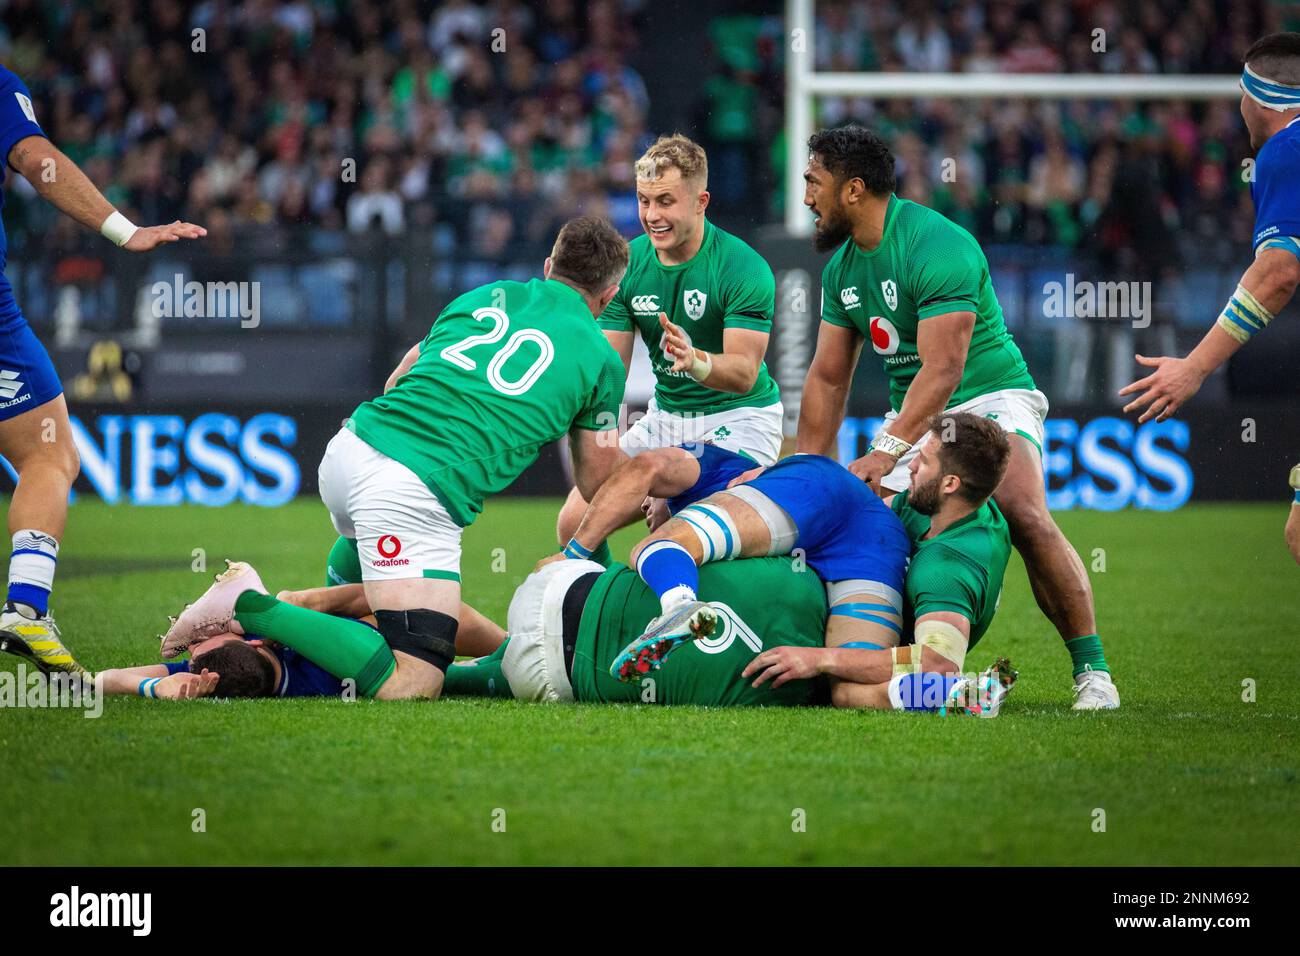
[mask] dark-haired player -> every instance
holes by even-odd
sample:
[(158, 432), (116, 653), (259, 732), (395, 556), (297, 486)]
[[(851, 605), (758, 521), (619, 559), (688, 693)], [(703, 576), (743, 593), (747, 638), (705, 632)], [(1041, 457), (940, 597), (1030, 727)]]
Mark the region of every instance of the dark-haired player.
[[(838, 647), (772, 649), (757, 656), (744, 671), (758, 684), (826, 676), (832, 681), (832, 701), (836, 706), (932, 710), (965, 693), (971, 679), (961, 673), (966, 656), (988, 629), (996, 612), (1011, 548), (1007, 525), (991, 496), (1004, 475), (1011, 452), (1006, 434), (993, 421), (967, 413), (945, 412), (930, 422), (929, 437), (908, 465), (912, 475), (911, 489), (893, 496), (889, 505), (902, 522), (914, 549), (906, 575), (904, 633), (912, 638), (908, 644), (888, 650)], [(979, 716), (995, 716), (1016, 674), (1001, 660), (979, 678)]]
[(1139, 421), (1165, 420), (1196, 394), (1205, 378), (1266, 327), (1291, 300), (1300, 281), (1300, 33), (1274, 33), (1258, 40), (1247, 52), (1242, 72), (1240, 111), (1258, 155), (1250, 191), (1257, 211), (1252, 242), (1255, 257), (1217, 320), (1193, 351), (1186, 358), (1136, 356), (1139, 363), (1156, 369), (1153, 373), (1121, 389), (1119, 395), (1137, 395), (1123, 410), (1143, 409)]
[[(461, 531), (480, 513), (484, 500), (507, 486), (536, 459), (542, 446), (569, 433), (579, 487), (590, 496), (625, 455), (598, 433), (616, 427), (623, 390), (623, 366), (594, 321), (616, 293), (627, 264), (627, 244), (607, 221), (581, 216), (564, 225), (545, 264), (543, 280), (493, 282), (459, 296), (444, 309), (423, 341), (408, 352), (391, 376), (384, 394), (359, 406), (331, 442), (320, 465), (320, 491), (338, 533), (358, 543), (367, 602), (389, 647), (410, 657), (411, 695), (436, 698), (455, 652), (460, 602)], [(169, 659), (221, 626), (212, 621), (206, 595), (180, 615), (163, 642), (163, 656)], [(348, 622), (317, 613), (317, 627), (324, 634)], [(261, 597), (249, 590), (251, 606), (234, 609), (258, 615)]]
[(823, 272), (821, 321), (816, 352), (803, 388), (797, 450), (824, 455), (835, 449), (849, 388), (864, 343), (869, 341), (890, 378), (890, 409), (866, 456), (852, 462), (849, 469), (879, 493), (906, 490), (911, 480), (908, 465), (927, 435), (927, 422), (940, 411), (966, 411), (995, 420), (1009, 435), (1011, 451), (1007, 472), (994, 496), (1025, 563), (1036, 601), (1065, 641), (1073, 663), (1075, 710), (1110, 709), (1120, 705), (1097, 631), (1090, 583), (1084, 565), (1048, 512), (1041, 460), (1047, 400), (1037, 389), (1020, 352), (1006, 328), (984, 255), (973, 236), (935, 211), (895, 196), (894, 159), (887, 145), (869, 129), (853, 126), (819, 131), (810, 138), (804, 203), (817, 215), (814, 242), (819, 251), (837, 250)]

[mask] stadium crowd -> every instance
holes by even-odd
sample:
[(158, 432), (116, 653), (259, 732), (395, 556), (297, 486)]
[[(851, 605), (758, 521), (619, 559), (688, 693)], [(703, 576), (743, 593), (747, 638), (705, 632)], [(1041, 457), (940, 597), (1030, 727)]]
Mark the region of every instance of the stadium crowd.
[[(544, 236), (577, 210), (605, 213), (629, 236), (637, 231), (630, 162), (648, 143), (646, 82), (627, 64), (641, 5), (625, 0), (563, 0), (536, 6), (513, 0), (348, 4), (337, 2), (126, 0), (104, 4), (17, 1), (0, 12), (0, 57), (27, 80), (48, 133), (122, 204), (152, 222), (180, 217), (211, 224), (219, 236), (228, 224), (277, 222), (358, 231), (441, 225), (445, 243), (495, 259)], [(1251, 215), (1239, 159), (1250, 154), (1233, 104), (1132, 104), (867, 101), (833, 98), (820, 103), (820, 122), (863, 121), (877, 126), (897, 146), (903, 194), (934, 205), (988, 241), (1078, 246), (1090, 232), (1109, 248), (1130, 236), (1146, 246), (1168, 244), (1175, 229), (1195, 244), (1239, 248)], [(817, 69), (902, 71), (1234, 72), (1251, 36), (1294, 25), (1300, 7), (1261, 2), (1150, 0), (866, 3), (823, 0), (815, 5)], [(781, 209), (783, 26), (777, 9), (768, 14), (716, 18), (709, 27), (715, 68), (700, 86), (699, 131), (727, 178), (713, 185), (722, 209), (764, 196), (772, 219)], [(26, 190), (18, 183), (11, 232), (22, 233)], [(962, 174), (946, 182), (941, 164), (951, 157)], [(1224, 230), (1223, 209), (1238, 211)]]
[[(1234, 101), (1161, 103), (910, 100), (879, 101), (841, 97), (820, 100), (818, 123), (833, 124), (854, 120), (872, 125), (894, 143), (899, 160), (900, 194), (935, 207), (972, 230), (985, 243), (1047, 244), (1136, 260), (1139, 249), (1171, 262), (1180, 250), (1196, 249), (1199, 256), (1231, 257), (1248, 239), (1253, 212), (1241, 161), (1252, 153)], [(1150, 73), (1236, 73), (1253, 36), (1300, 25), (1300, 4), (1165, 0), (950, 2), (865, 3), (825, 0), (817, 3), (814, 60), (819, 71)], [(747, 110), (719, 131), (745, 160), (735, 163), (769, 200), (769, 216), (781, 216), (786, 145), (782, 137), (785, 84), (781, 17), (720, 19), (712, 29), (718, 64), (706, 88), (716, 92), (705, 111), (715, 115), (726, 100)]]
[[(230, 225), (278, 223), (388, 233), (438, 225), (447, 246), (474, 244), (488, 258), (508, 255), (513, 244), (546, 238), (579, 207), (609, 215), (629, 235), (639, 229), (631, 193), (631, 161), (647, 144), (645, 82), (625, 63), (634, 32), (625, 28), (627, 14), (616, 0), (560, 0), (537, 6), (517, 0), (367, 3), (315, 2), (132, 0), (95, 4), (17, 1), (0, 11), (0, 59), (27, 81), (46, 132), (120, 205), (144, 221), (167, 221), (179, 217), (206, 224), (218, 240)], [(10, 179), (9, 234), (23, 233), (23, 217), (41, 214), (29, 190)]]

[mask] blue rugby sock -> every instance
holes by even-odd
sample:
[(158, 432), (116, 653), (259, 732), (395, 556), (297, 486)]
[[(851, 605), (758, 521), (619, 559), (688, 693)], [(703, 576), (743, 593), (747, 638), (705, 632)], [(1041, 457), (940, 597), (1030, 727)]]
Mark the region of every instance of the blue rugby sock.
[(695, 600), (698, 587), (699, 572), (694, 560), (685, 548), (673, 541), (662, 540), (654, 542), (641, 551), (637, 561), (637, 574), (658, 594), (664, 613), (685, 602)]
[(7, 600), (16, 605), (24, 605), (32, 610), (35, 616), (44, 616), (48, 611), (48, 605), (56, 568), (59, 543), (53, 536), (34, 529), (16, 531), (12, 538), (13, 548), (10, 561)]
[(890, 686), (890, 699), (895, 709), (913, 711), (934, 711), (943, 707), (952, 688), (961, 678), (957, 676), (947, 676), (932, 672), (902, 674), (892, 680)]

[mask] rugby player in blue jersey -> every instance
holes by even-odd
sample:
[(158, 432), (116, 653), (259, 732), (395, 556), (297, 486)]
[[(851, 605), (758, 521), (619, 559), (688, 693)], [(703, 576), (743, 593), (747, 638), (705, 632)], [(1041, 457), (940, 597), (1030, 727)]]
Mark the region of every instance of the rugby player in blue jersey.
[(1120, 396), (1135, 396), (1123, 411), (1143, 410), (1138, 422), (1166, 420), (1195, 395), (1206, 377), (1267, 326), (1274, 316), (1290, 302), (1300, 281), (1300, 33), (1273, 33), (1257, 41), (1247, 52), (1241, 80), (1242, 95), (1240, 110), (1257, 153), (1251, 191), (1257, 214), (1252, 241), (1254, 258), (1216, 322), (1186, 358), (1136, 356), (1138, 362), (1156, 371), (1120, 390)]
[[(19, 479), (8, 510), (8, 528), (12, 541), (7, 598), (0, 616), (0, 648), (6, 640), (18, 640), (50, 670), (80, 672), (79, 666), (64, 647), (48, 608), (59, 548), (66, 522), (68, 493), (79, 470), (79, 457), (72, 436), (62, 385), (47, 353), (26, 322), (3, 270), (7, 255), (7, 240), (0, 224), (0, 453), (16, 470)], [(205, 236), (205, 229), (178, 220), (168, 225), (137, 227), (113, 207), (78, 167), (48, 140), (38, 122), (28, 88), (17, 75), (0, 65), (0, 153), (7, 165), (25, 177), (40, 196), (70, 217), (131, 252), (147, 252), (161, 244)], [(0, 184), (4, 176), (4, 164), (0, 164)]]

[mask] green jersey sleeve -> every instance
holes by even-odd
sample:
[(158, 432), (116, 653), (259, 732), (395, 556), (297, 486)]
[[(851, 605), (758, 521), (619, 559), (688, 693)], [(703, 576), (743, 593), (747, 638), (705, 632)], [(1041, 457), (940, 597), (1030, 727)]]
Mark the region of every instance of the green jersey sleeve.
[(906, 579), (906, 595), (916, 620), (929, 613), (946, 612), (959, 614), (967, 618), (973, 629), (978, 619), (987, 583), (984, 573), (957, 550), (936, 543), (917, 552), (909, 566)]
[(911, 250), (913, 266), (908, 275), (918, 320), (957, 311), (979, 312), (982, 282), (987, 274), (987, 263), (976, 244), (948, 223), (942, 222), (925, 231), (923, 240), (914, 244)]
[(747, 329), (770, 333), (775, 305), (775, 279), (771, 269), (761, 256), (748, 247), (744, 247), (743, 254), (734, 256), (726, 265), (724, 273), (728, 278), (728, 284), (725, 290), (726, 299), (724, 303), (723, 327)]
[(574, 427), (592, 431), (605, 431), (618, 426), (620, 407), (623, 399), (625, 383), (625, 371), (620, 357), (610, 346), (608, 356), (601, 371), (590, 403), (573, 422)]
[(621, 287), (599, 317), (597, 323), (601, 329), (611, 331), (622, 331), (626, 332), (635, 331), (624, 288)]
[(821, 303), (821, 320), (836, 326), (853, 329), (858, 328), (850, 319), (840, 299), (836, 266), (840, 257), (837, 253), (825, 267), (822, 274)]

